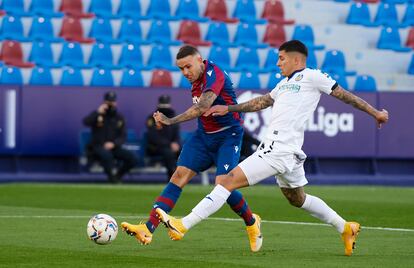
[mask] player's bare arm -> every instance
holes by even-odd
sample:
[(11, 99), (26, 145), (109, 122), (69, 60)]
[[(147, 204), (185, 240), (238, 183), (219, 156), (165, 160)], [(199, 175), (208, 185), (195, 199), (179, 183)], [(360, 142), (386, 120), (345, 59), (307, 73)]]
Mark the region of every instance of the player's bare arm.
[(155, 112), (153, 116), (157, 123), (161, 123), (167, 125), (175, 124), (190, 120), (199, 117), (209, 109), (214, 101), (218, 97), (215, 93), (211, 91), (207, 91), (202, 94), (198, 103), (195, 104), (188, 109), (184, 112), (172, 118), (168, 118), (163, 114), (159, 112)]
[(378, 128), (382, 128), (381, 127), (382, 124), (387, 122), (388, 120), (388, 113), (384, 108), (380, 111), (371, 106), (371, 105), (364, 100), (339, 86), (338, 86), (332, 91), (331, 95), (344, 102), (345, 103), (349, 104), (358, 109), (367, 113), (375, 118), (377, 122)]

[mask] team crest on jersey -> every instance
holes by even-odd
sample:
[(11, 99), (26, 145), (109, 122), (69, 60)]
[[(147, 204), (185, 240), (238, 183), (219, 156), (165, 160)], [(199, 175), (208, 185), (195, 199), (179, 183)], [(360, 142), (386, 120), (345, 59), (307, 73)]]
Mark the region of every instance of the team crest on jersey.
[(303, 74), (300, 74), (296, 76), (295, 81), (299, 81), (302, 80), (303, 76)]

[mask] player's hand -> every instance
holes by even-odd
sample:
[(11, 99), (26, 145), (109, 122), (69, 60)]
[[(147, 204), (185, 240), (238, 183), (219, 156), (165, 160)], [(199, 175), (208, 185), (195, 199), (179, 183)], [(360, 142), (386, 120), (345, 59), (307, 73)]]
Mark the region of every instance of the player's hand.
[(203, 114), (203, 116), (207, 116), (211, 115), (216, 116), (221, 116), (226, 114), (230, 111), (228, 111), (228, 106), (224, 105), (217, 105), (213, 106), (207, 111)]
[(99, 114), (105, 114), (108, 108), (108, 105), (105, 103), (101, 104), (98, 108), (98, 110), (97, 110)]
[(154, 111), (153, 117), (155, 121), (156, 124), (158, 124), (171, 125), (171, 121), (170, 118), (167, 117), (162, 113), (158, 111), (156, 111), (155, 113)]
[(375, 117), (377, 124), (378, 129), (380, 129), (382, 125), (382, 124), (387, 123), (389, 118), (388, 113), (388, 111), (384, 109), (383, 109), (377, 113)]
[(112, 150), (115, 146), (116, 145), (112, 142), (105, 142), (104, 144), (104, 148), (107, 150)]

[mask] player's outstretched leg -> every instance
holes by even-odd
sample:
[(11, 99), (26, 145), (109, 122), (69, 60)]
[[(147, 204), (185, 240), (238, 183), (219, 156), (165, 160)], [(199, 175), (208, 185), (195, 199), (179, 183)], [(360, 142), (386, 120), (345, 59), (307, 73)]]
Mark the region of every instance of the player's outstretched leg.
[(345, 255), (347, 256), (351, 256), (355, 247), (356, 241), (356, 239), (359, 233), (360, 229), (360, 224), (356, 222), (346, 222), (345, 224), (344, 231), (342, 234), (342, 239), (344, 243), (345, 249)]
[(160, 221), (168, 228), (168, 234), (171, 239), (175, 241), (183, 239), (184, 236), (188, 229), (184, 227), (183, 222), (182, 224), (182, 219), (177, 219), (172, 216), (168, 215), (165, 211), (160, 208), (156, 208), (156, 212), (158, 216)]

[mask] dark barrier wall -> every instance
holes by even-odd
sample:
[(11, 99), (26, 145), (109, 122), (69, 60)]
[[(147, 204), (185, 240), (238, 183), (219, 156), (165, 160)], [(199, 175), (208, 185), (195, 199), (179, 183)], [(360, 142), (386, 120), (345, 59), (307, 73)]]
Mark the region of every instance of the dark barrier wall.
[[(0, 91), (0, 154), (37, 155), (79, 155), (79, 130), (83, 127), (82, 118), (101, 104), (103, 93), (110, 89), (99, 88), (37, 87), (19, 87), (1, 86)], [(374, 105), (386, 108), (390, 113), (390, 122), (382, 130), (378, 131), (372, 118), (365, 114), (327, 95), (322, 96), (320, 104), (308, 124), (305, 139), (304, 150), (309, 156), (330, 157), (351, 157), (414, 158), (414, 127), (410, 109), (414, 102), (414, 93), (404, 93), (367, 93), (359, 95)], [(145, 118), (154, 111), (157, 103), (158, 96), (165, 94), (171, 95), (173, 107), (181, 113), (193, 103), (188, 90), (178, 89), (137, 89), (115, 88), (118, 93), (118, 102), (119, 110), (126, 116), (128, 128), (132, 128), (140, 135), (145, 129)], [(245, 128), (258, 137), (263, 137), (270, 119), (271, 110), (267, 109), (256, 113), (249, 113), (245, 115)], [(245, 101), (267, 91), (238, 91), (239, 102)], [(196, 120), (182, 124), (182, 129), (187, 131), (195, 129)]]

